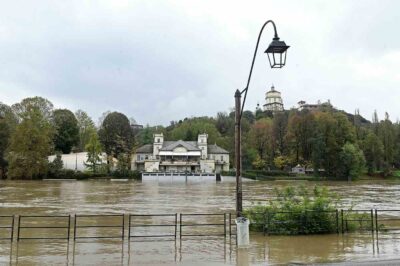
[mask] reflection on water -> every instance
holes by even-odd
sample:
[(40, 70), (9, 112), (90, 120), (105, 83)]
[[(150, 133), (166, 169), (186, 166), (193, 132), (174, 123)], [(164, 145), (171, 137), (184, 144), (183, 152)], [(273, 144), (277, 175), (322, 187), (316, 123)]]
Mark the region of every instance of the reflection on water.
[[(283, 264), (291, 262), (299, 262), (306, 263), (391, 258), (398, 256), (400, 247), (400, 234), (384, 233), (377, 235), (365, 233), (320, 235), (310, 236), (264, 236), (256, 233), (251, 236), (251, 246), (246, 250), (237, 251), (234, 238), (215, 237), (211, 239), (188, 237), (175, 241), (154, 240), (150, 241), (122, 241), (118, 239), (80, 239), (76, 241), (56, 240), (24, 240), (11, 242), (7, 240), (0, 241), (0, 265), (39, 265), (172, 265), (176, 264), (191, 265), (201, 264), (214, 265), (250, 265)], [(214, 213), (233, 212), (235, 201), (234, 195), (235, 187), (234, 179), (224, 179), (220, 184), (210, 180), (191, 180), (187, 182), (169, 180), (136, 182), (84, 181), (76, 182), (0, 181), (0, 199), (1, 215), (15, 214), (24, 215), (106, 214), (133, 213), (139, 214), (162, 213)], [(342, 203), (347, 206), (357, 204), (357, 208), (400, 209), (400, 183), (381, 182), (372, 184), (364, 183), (349, 184), (344, 182), (328, 183), (322, 183), (338, 194), (347, 197)], [(290, 184), (304, 184), (311, 187), (316, 183), (309, 182), (244, 182), (244, 205), (248, 206), (272, 199), (272, 189)]]
[(277, 264), (286, 264), (292, 262), (310, 263), (389, 258), (394, 258), (399, 251), (400, 238), (388, 234), (380, 235), (378, 239), (371, 234), (361, 233), (363, 234), (303, 236), (273, 236), (265, 237), (261, 235), (251, 235), (251, 246), (247, 249), (236, 250), (235, 240), (227, 238), (198, 239), (194, 238), (174, 241), (152, 240), (139, 242), (115, 240), (106, 240), (50, 241), (28, 240), (11, 243), (7, 242), (0, 242), (0, 265), (8, 265), (11, 261), (16, 265), (151, 265), (173, 265), (178, 263), (184, 265), (202, 264), (213, 265), (254, 265)]

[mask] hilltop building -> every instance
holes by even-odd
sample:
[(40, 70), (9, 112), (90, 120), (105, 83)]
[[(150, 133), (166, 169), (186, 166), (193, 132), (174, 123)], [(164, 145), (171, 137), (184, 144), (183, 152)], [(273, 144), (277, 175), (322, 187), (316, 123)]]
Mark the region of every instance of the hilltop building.
[(319, 110), (324, 107), (332, 108), (333, 107), (329, 99), (327, 102), (321, 103), (321, 101), (319, 101), (315, 104), (309, 104), (302, 100), (298, 102), (298, 110), (300, 111), (305, 110), (309, 110), (311, 111), (315, 110)]
[(138, 148), (133, 156), (132, 169), (144, 172), (186, 172), (209, 173), (216, 173), (229, 170), (229, 152), (216, 145), (209, 145), (207, 142), (208, 134), (198, 134), (198, 141), (184, 141), (180, 140), (176, 141), (165, 141), (162, 133), (153, 135), (154, 140), (153, 144), (148, 144)]
[(284, 109), (283, 103), (282, 99), (281, 94), (279, 91), (275, 90), (275, 88), (272, 84), (271, 90), (267, 92), (266, 91), (266, 96), (265, 98), (266, 102), (263, 106), (264, 111), (269, 111), (276, 112), (283, 111)]

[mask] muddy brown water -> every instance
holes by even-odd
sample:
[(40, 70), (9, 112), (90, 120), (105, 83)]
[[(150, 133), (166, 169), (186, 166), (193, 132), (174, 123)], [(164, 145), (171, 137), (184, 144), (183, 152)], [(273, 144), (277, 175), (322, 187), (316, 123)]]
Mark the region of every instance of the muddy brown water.
[[(0, 240), (0, 265), (177, 265), (262, 265), (286, 264), (291, 262), (306, 263), (325, 263), (329, 262), (400, 258), (400, 231), (382, 232), (378, 235), (367, 232), (304, 236), (264, 236), (260, 234), (252, 234), (250, 248), (237, 251), (234, 237), (184, 237), (175, 241), (171, 238), (161, 239), (135, 239), (131, 241), (116, 239), (79, 239), (75, 241), (59, 240), (23, 240), (11, 242), (7, 240)], [(223, 213), (234, 212), (235, 202), (235, 183), (233, 178), (223, 178), (222, 182), (216, 182), (209, 178), (201, 177), (158, 177), (137, 181), (120, 182), (104, 181), (0, 181), (0, 215), (68, 215), (126, 214)], [(356, 209), (383, 209), (400, 210), (400, 182), (393, 181), (348, 183), (344, 182), (250, 182), (243, 182), (243, 195), (245, 207), (273, 199), (273, 189), (293, 185), (304, 185), (311, 188), (317, 184), (327, 186), (342, 198), (341, 203), (343, 207), (355, 206)], [(85, 235), (120, 234), (119, 228), (81, 228), (78, 234)], [(81, 218), (84, 225), (117, 224), (121, 222), (119, 217), (101, 219)], [(186, 234), (223, 233), (223, 227), (203, 229), (184, 227)], [(45, 229), (41, 232), (24, 229), (20, 236), (32, 237), (36, 234), (64, 235), (57, 229)], [(148, 218), (138, 219), (139, 223), (173, 223), (174, 216), (152, 220)], [(219, 223), (220, 217), (208, 218), (187, 217), (187, 224), (203, 219), (202, 222)], [(152, 228), (155, 233), (174, 233), (174, 227)], [(37, 226), (45, 221), (41, 218), (35, 220), (23, 220), (26, 226), (33, 225)], [(53, 223), (62, 226), (65, 221), (61, 219)], [(4, 236), (4, 228), (0, 235)]]

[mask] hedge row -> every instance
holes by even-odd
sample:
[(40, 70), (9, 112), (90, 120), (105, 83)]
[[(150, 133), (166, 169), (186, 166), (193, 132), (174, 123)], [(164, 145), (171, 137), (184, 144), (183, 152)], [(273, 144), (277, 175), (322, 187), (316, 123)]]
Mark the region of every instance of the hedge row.
[(71, 170), (72, 169), (63, 169), (53, 173), (49, 173), (46, 178), (59, 179), (73, 179), (82, 180), (92, 178), (98, 178), (107, 177), (120, 178), (137, 179), (141, 179), (141, 173), (137, 171), (127, 171), (121, 172), (117, 171), (113, 171), (109, 174), (99, 173), (84, 172)]

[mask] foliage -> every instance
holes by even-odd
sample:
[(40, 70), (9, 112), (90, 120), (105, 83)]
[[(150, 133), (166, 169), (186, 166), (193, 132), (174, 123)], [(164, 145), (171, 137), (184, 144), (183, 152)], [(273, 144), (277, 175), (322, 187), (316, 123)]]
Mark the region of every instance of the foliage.
[(171, 131), (167, 132), (166, 136), (168, 139), (181, 140), (193, 141), (197, 141), (198, 134), (207, 133), (208, 135), (208, 143), (215, 143), (218, 137), (219, 137), (219, 133), (215, 125), (214, 119), (205, 117), (198, 117), (200, 118), (187, 119), (183, 121), (173, 128)]
[(89, 140), (91, 137), (92, 132), (96, 130), (96, 129), (95, 125), (93, 121), (84, 110), (78, 110), (75, 112), (75, 116), (77, 120), (77, 124), (79, 129), (79, 140), (78, 147), (77, 147), (80, 152), (84, 151), (87, 144), (88, 144)]
[(245, 216), (249, 218), (252, 224), (251, 230), (261, 231), (266, 224), (269, 233), (276, 234), (304, 234), (325, 233), (336, 232), (337, 227), (336, 212), (336, 200), (334, 195), (325, 188), (315, 186), (311, 192), (302, 186), (297, 188), (293, 187), (287, 187), (281, 190), (275, 189), (276, 198), (269, 201), (269, 205), (263, 206), (259, 205), (245, 210)]
[(340, 171), (339, 178), (346, 178), (350, 181), (356, 178), (360, 175), (363, 170), (365, 165), (365, 161), (364, 156), (361, 150), (356, 146), (350, 143), (346, 143), (343, 147), (340, 156), (340, 165), (339, 169)]
[(90, 133), (90, 137), (88, 142), (85, 147), (85, 149), (87, 152), (87, 159), (85, 165), (92, 173), (96, 173), (98, 170), (98, 166), (100, 166), (102, 162), (101, 156), (102, 152), (101, 145), (96, 131), (92, 129)]
[(6, 151), (9, 145), (11, 135), (15, 128), (18, 121), (17, 118), (10, 107), (0, 102), (0, 179), (5, 177), (7, 169), (8, 163), (6, 159)]
[(128, 173), (130, 168), (130, 157), (126, 154), (120, 154), (117, 159), (118, 159), (118, 161), (116, 167), (116, 172), (120, 173), (123, 175)]
[(27, 113), (31, 111), (33, 108), (36, 109), (45, 120), (50, 120), (53, 114), (53, 104), (48, 100), (44, 98), (36, 96), (37, 97), (26, 98), (24, 99), (19, 103), (12, 105), (12, 108), (14, 112), (18, 117), (20, 119)]
[(277, 169), (283, 170), (285, 167), (289, 165), (289, 158), (285, 156), (278, 156), (274, 158), (274, 165), (275, 165)]
[(56, 134), (54, 136), (54, 142), (55, 150), (63, 153), (64, 154), (69, 154), (74, 146), (76, 146), (79, 142), (79, 133), (78, 122), (76, 118), (72, 112), (66, 109), (58, 109), (53, 111), (53, 123), (56, 130)]
[(267, 165), (267, 161), (262, 159), (258, 153), (256, 156), (256, 157), (252, 163), (254, 169), (258, 169), (260, 170), (265, 169)]
[(153, 142), (153, 134), (158, 133), (165, 133), (165, 131), (163, 127), (159, 126), (153, 127), (149, 127), (151, 126), (147, 125), (138, 133), (137, 138), (137, 142), (139, 145), (152, 144)]
[(234, 171), (222, 171), (221, 174), (221, 176), (236, 176), (236, 172)]
[(111, 172), (111, 176), (115, 178), (120, 178), (137, 179), (141, 179), (141, 173), (138, 171), (133, 171), (129, 170), (127, 171), (121, 172), (117, 170), (118, 171), (115, 171)]
[[(322, 173), (329, 179), (353, 179), (364, 172), (362, 153), (365, 157), (365, 170), (371, 175), (391, 176), (394, 171), (400, 168), (400, 123), (390, 121), (388, 113), (381, 122), (375, 112), (371, 123), (359, 115), (358, 110), (352, 115), (328, 106), (315, 110), (293, 110), (274, 113), (257, 108), (254, 112), (245, 109), (242, 118), (242, 169), (253, 178), (259, 178), (250, 170), (287, 170), (299, 164), (314, 168), (316, 176)], [(107, 154), (109, 171), (114, 160), (122, 154), (129, 155), (139, 146), (153, 143), (153, 133), (163, 133), (166, 140), (178, 139), (196, 141), (198, 133), (207, 133), (209, 144), (216, 144), (230, 152), (231, 168), (234, 168), (235, 156), (235, 112), (220, 112), (214, 117), (193, 117), (171, 122), (170, 126), (147, 126), (135, 133), (130, 126), (129, 119), (121, 113), (106, 111), (100, 119), (99, 140)], [(83, 111), (78, 109), (75, 122), (69, 110), (53, 110), (53, 105), (49, 100), (39, 97), (32, 97), (15, 104), (11, 108), (0, 103), (0, 174), (3, 178), (8, 169), (8, 158), (12, 158), (11, 138), (15, 135), (14, 146), (17, 142), (26, 143), (25, 134), (15, 133), (22, 123), (26, 126), (24, 115), (35, 107), (40, 114), (43, 121), (47, 121), (49, 126), (46, 136), (56, 133), (47, 150), (47, 155), (53, 152), (51, 145), (58, 150), (68, 153), (74, 145), (78, 151), (83, 151), (88, 143), (92, 132), (96, 130), (93, 120)], [(43, 125), (34, 125), (30, 123), (31, 127), (39, 128)], [(76, 138), (76, 127), (80, 133)]]
[(381, 170), (383, 163), (383, 159), (384, 149), (383, 145), (381, 141), (375, 133), (371, 132), (370, 131), (363, 142), (363, 149), (365, 157), (367, 169), (368, 169), (368, 173), (371, 174), (377, 171)]
[[(104, 150), (107, 154), (109, 156), (116, 158), (122, 153), (129, 154), (134, 144), (134, 135), (128, 119), (124, 114), (116, 112), (112, 112), (107, 115), (104, 120), (99, 131), (100, 142), (102, 143)], [(108, 164), (111, 162), (108, 158)]]
[(47, 157), (52, 149), (53, 130), (49, 122), (43, 114), (39, 107), (34, 105), (30, 106), (25, 106), (24, 112), (18, 114), (21, 121), (21, 123), (17, 125), (15, 130), (12, 134), (8, 151), (8, 156), (9, 166), (8, 177), (12, 179), (31, 179), (41, 177), (47, 173), (47, 166), (48, 162)]
[(60, 153), (57, 153), (53, 161), (48, 164), (48, 177), (55, 178), (55, 177), (60, 175), (63, 169), (63, 164), (62, 157)]
[(272, 137), (272, 120), (267, 118), (263, 118), (255, 122), (251, 128), (249, 134), (250, 141), (249, 145), (257, 151), (257, 156), (253, 166), (258, 169), (262, 169), (269, 165), (273, 155), (271, 152), (272, 142), (273, 142)]

